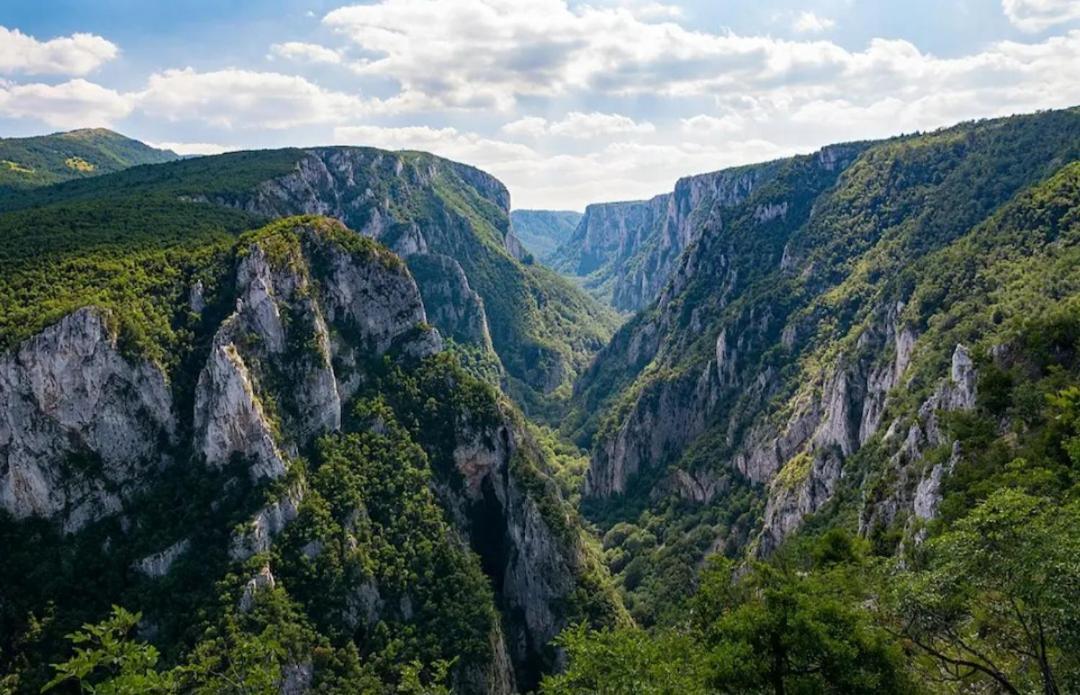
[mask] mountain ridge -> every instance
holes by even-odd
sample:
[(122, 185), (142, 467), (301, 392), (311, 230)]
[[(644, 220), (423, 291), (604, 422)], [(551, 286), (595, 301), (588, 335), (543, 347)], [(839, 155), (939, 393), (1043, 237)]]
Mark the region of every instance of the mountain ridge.
[(180, 159), (179, 154), (151, 147), (141, 142), (104, 128), (87, 128), (38, 136), (15, 138), (0, 138), (0, 189), (24, 189), (119, 171), (132, 166), (160, 163)]

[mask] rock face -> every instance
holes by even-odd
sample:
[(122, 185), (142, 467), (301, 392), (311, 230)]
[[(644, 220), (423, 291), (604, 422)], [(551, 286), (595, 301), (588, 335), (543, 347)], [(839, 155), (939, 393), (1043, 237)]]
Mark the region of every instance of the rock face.
[[(598, 204), (588, 206), (582, 219), (570, 239), (553, 254), (550, 261), (554, 267), (565, 273), (586, 278), (585, 286), (606, 299), (617, 309), (631, 311), (641, 310), (656, 297), (675, 267), (681, 253), (709, 223), (715, 224), (719, 211), (741, 203), (759, 185), (771, 176), (775, 168), (771, 163), (727, 170), (679, 179), (672, 193), (657, 196), (649, 200)], [(764, 220), (784, 214), (786, 207), (776, 206), (761, 213)]]
[(564, 530), (566, 521), (553, 518), (541, 508), (536, 494), (529, 491), (529, 469), (536, 454), (524, 434), (504, 416), (496, 423), (477, 426), (466, 412), (457, 425), (457, 445), (453, 453), (454, 466), (463, 479), (461, 493), (451, 493), (450, 507), (460, 514), (464, 528), (496, 588), (497, 598), (505, 618), (503, 627), (510, 658), (517, 667), (516, 681), (519, 688), (534, 689), (537, 673), (528, 666), (542, 664), (550, 668), (554, 664), (546, 646), (566, 626), (565, 605), (578, 585), (583, 559), (578, 539)]
[(95, 518), (119, 510), (126, 492), (131, 492), (145, 480), (145, 472), (163, 463), (161, 443), (174, 437), (176, 422), (169, 385), (162, 370), (148, 361), (123, 357), (105, 314), (90, 307), (73, 313), (0, 358), (0, 507), (17, 518), (32, 516), (63, 518), (65, 528), (73, 532)]
[[(699, 210), (674, 216), (690, 225), (668, 225), (672, 249), (685, 237), (682, 254), (667, 272), (647, 271), (667, 278), (651, 305), (624, 325), (575, 387), (576, 418), (563, 429), (592, 447), (586, 490), (589, 496), (672, 494), (688, 500), (716, 498), (692, 479), (711, 465), (715, 478), (732, 468), (760, 489), (766, 503), (758, 551), (770, 552), (843, 489), (864, 534), (911, 519), (924, 520), (937, 513), (943, 481), (963, 451), (936, 467), (925, 462), (931, 449), (937, 462), (951, 443), (938, 413), (975, 408), (978, 379), (968, 341), (982, 340), (987, 327), (950, 314), (973, 286), (941, 282), (941, 256), (977, 259), (990, 254), (993, 216), (1013, 195), (980, 188), (984, 207), (953, 210), (956, 186), (971, 185), (971, 171), (940, 142), (942, 161), (950, 161), (949, 186), (919, 168), (920, 145), (878, 147), (869, 143), (838, 146), (776, 164), (757, 179), (733, 177), (695, 197), (689, 188), (682, 199), (699, 201)], [(599, 210), (581, 223), (578, 251), (603, 249), (617, 257), (641, 229), (619, 226), (633, 214), (656, 217), (654, 200), (602, 226)], [(574, 256), (581, 271), (599, 272), (604, 254)], [(847, 462), (870, 444), (875, 455), (852, 468)], [(1032, 168), (1028, 185), (1043, 179), (1047, 171)], [(1049, 243), (1042, 233), (1032, 235), (1032, 246)], [(670, 232), (690, 228), (689, 238)], [(934, 216), (923, 215), (933, 200)]]
[[(195, 388), (191, 448), (211, 466), (220, 467), (236, 455), (246, 460), (253, 480), (284, 475), (286, 459), (316, 436), (340, 427), (342, 403), (359, 385), (356, 366), (393, 348), (415, 359), (440, 350), (439, 333), (423, 327), (426, 317), (418, 289), (402, 263), (384, 251), (350, 252), (331, 240), (326, 231), (311, 227), (286, 231), (292, 245), (284, 257), (275, 258), (266, 240), (252, 244), (236, 267), (236, 310), (218, 326)], [(179, 429), (172, 388), (164, 372), (154, 364), (122, 354), (107, 316), (92, 307), (78, 310), (0, 358), (0, 506), (17, 518), (36, 516), (60, 520), (69, 532), (121, 509), (126, 495), (143, 487), (154, 468), (168, 463)]]
[[(409, 333), (409, 351), (419, 358), (441, 348), (437, 333), (416, 330), (427, 320), (417, 287), (399, 263), (392, 267), (380, 262), (364, 262), (327, 240), (316, 229), (302, 229), (296, 238), (288, 237), (282, 257), (270, 260), (270, 240), (254, 243), (240, 262), (236, 276), (237, 307), (216, 332), (210, 356), (196, 387), (194, 425), (197, 449), (211, 465), (221, 466), (235, 454), (251, 461), (251, 478), (277, 478), (284, 474), (286, 455), (319, 435), (340, 427), (342, 402), (353, 394), (357, 385), (353, 372), (358, 361), (379, 356)], [(269, 413), (258, 392), (271, 393), (275, 384), (288, 384), (286, 391), (274, 394), (275, 410)], [(311, 266), (318, 266), (318, 277), (313, 285)]]
[(439, 254), (426, 254), (409, 257), (409, 266), (424, 298), (429, 320), (438, 327), (441, 334), (461, 343), (467, 343), (479, 346), (486, 351), (493, 351), (492, 343), (483, 301), (479, 294), (470, 286), (468, 279), (459, 263), (451, 257)]
[(134, 568), (141, 573), (152, 578), (158, 578), (166, 575), (176, 560), (190, 549), (190, 543), (189, 539), (183, 539), (163, 550), (143, 558), (135, 563)]
[[(528, 399), (547, 402), (556, 388), (567, 384), (607, 336), (614, 317), (577, 287), (538, 268), (510, 227), (509, 192), (497, 179), (471, 167), (421, 153), (393, 153), (368, 148), (344, 147), (303, 150), (292, 172), (262, 182), (246, 193), (196, 196), (190, 199), (226, 205), (270, 218), (304, 214), (330, 215), (364, 235), (375, 238), (406, 260), (416, 275), (431, 323), (445, 335), (496, 354), (506, 374), (522, 384)], [(567, 307), (555, 313), (545, 307), (551, 301)]]
[[(403, 371), (443, 348), (439, 332), (430, 327), (419, 288), (402, 259), (332, 221), (304, 218), (280, 222), (240, 240), (225, 285), (233, 289), (231, 314), (204, 329), (205, 348), (184, 358), (199, 374), (184, 393), (157, 366), (122, 355), (106, 315), (92, 308), (80, 309), (0, 359), (0, 487), (4, 509), (21, 519), (32, 515), (56, 520), (74, 531), (92, 520), (125, 511), (126, 494), (153, 484), (153, 469), (164, 464), (207, 467), (231, 476), (239, 463), (241, 480), (225, 478), (227, 487), (243, 484), (245, 470), (257, 494), (274, 495), (233, 530), (226, 547), (232, 563), (250, 562), (256, 556), (272, 558), (277, 543), (305, 512), (305, 500), (312, 494), (304, 467), (289, 468), (291, 459), (310, 454), (313, 439), (339, 429), (357, 390), (372, 383), (388, 354)], [(456, 523), (449, 535), (474, 549), (492, 580), (501, 617), (492, 624), (490, 660), (454, 671), (455, 684), (461, 692), (509, 693), (536, 686), (542, 668), (554, 667), (559, 657), (548, 644), (568, 623), (588, 558), (564, 505), (541, 472), (540, 453), (509, 406), (489, 394), (498, 416), (459, 413), (452, 447), (429, 455), (450, 461), (432, 483)], [(463, 307), (442, 306), (443, 319), (489, 347), (482, 303), (453, 259), (432, 254), (423, 260), (439, 264), (446, 287), (428, 289)], [(390, 614), (407, 623), (423, 612), (407, 594), (391, 604), (369, 578), (349, 589), (340, 610), (345, 627), (371, 629)], [(132, 572), (154, 580), (169, 575), (178, 560), (198, 552), (208, 529), (196, 528), (181, 540), (131, 563)], [(269, 563), (247, 581), (238, 597), (239, 612), (252, 611), (262, 593), (284, 586)], [(312, 665), (299, 663), (283, 670), (282, 691), (303, 692), (312, 682)], [(191, 287), (180, 299), (185, 309), (199, 303), (207, 321), (223, 309), (205, 305), (202, 288)], [(308, 540), (298, 551), (314, 563), (327, 551), (325, 542)], [(190, 403), (190, 417), (175, 417), (173, 401)], [(229, 503), (225, 494), (210, 506)]]

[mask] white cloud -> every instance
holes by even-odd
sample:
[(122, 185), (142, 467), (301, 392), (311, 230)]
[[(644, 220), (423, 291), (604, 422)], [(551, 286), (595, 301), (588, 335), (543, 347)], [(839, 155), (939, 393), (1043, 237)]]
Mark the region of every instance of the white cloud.
[(306, 63), (341, 64), (342, 56), (338, 51), (316, 44), (300, 42), (285, 42), (271, 45), (269, 59), (279, 58)]
[(504, 125), (501, 130), (508, 135), (534, 137), (549, 135), (579, 139), (587, 139), (608, 136), (634, 134), (643, 134), (655, 132), (655, 126), (648, 122), (637, 122), (626, 116), (619, 114), (592, 112), (588, 113), (573, 111), (557, 122), (538, 117), (526, 117)]
[(720, 118), (704, 114), (699, 114), (691, 117), (680, 119), (682, 133), (689, 137), (721, 137), (741, 130), (746, 127), (745, 119), (736, 115), (731, 115)]
[(214, 155), (232, 151), (236, 151), (244, 148), (223, 145), (214, 143), (180, 142), (147, 142), (146, 144), (158, 149), (169, 150), (179, 155), (185, 156), (196, 155)]
[(1010, 22), (1023, 31), (1028, 32), (1039, 32), (1059, 24), (1074, 20), (1080, 19), (1080, 3), (1076, 0), (1002, 0), (1002, 8)]
[(813, 12), (807, 11), (802, 11), (795, 19), (792, 25), (792, 29), (798, 33), (820, 33), (829, 30), (835, 26), (835, 21), (829, 18), (816, 16)]
[(582, 208), (588, 203), (612, 199), (613, 191), (621, 198), (644, 198), (670, 189), (677, 178), (692, 173), (713, 170), (727, 166), (768, 159), (793, 153), (794, 149), (759, 139), (721, 142), (713, 145), (649, 143), (617, 141), (591, 152), (575, 153), (546, 153), (516, 142), (495, 139), (451, 128), (349, 126), (335, 128), (335, 141), (342, 144), (364, 145), (390, 149), (418, 149), (477, 166), (501, 179), (514, 194), (514, 207), (560, 208)]
[[(998, 44), (972, 55), (944, 59), (922, 52), (909, 41), (874, 39), (863, 50), (850, 50), (828, 40), (793, 40), (691, 30), (665, 17), (654, 19), (625, 6), (568, 5), (564, 0), (536, 0), (526, 3), (509, 0), (379, 0), (370, 4), (342, 7), (324, 16), (324, 24), (346, 36), (369, 57), (352, 65), (358, 75), (395, 80), (400, 86), (398, 107), (498, 109), (512, 113), (521, 98), (599, 97), (674, 98), (746, 94), (792, 102), (855, 96), (870, 103), (886, 96), (920, 95), (931, 89), (954, 90), (963, 83), (989, 88), (1045, 77), (1062, 82), (1061, 70), (1030, 75), (1039, 45), (1027, 56)], [(806, 30), (828, 28), (830, 20), (806, 13), (796, 23)], [(1022, 0), (1031, 3), (1052, 3), (1058, 0)]]
[(0, 83), (0, 114), (18, 118), (35, 118), (55, 127), (66, 128), (109, 126), (130, 113), (132, 109), (131, 99), (127, 96), (82, 79), (75, 79), (56, 85), (35, 83), (29, 84)]
[(33, 74), (84, 75), (94, 70), (104, 63), (119, 56), (119, 47), (102, 37), (86, 33), (77, 33), (43, 42), (22, 33), (17, 29), (9, 29), (0, 25), (0, 74)]
[(228, 69), (211, 72), (198, 72), (191, 68), (152, 74), (146, 89), (136, 97), (141, 110), (150, 115), (175, 120), (192, 119), (227, 128), (235, 127), (281, 129), (313, 124), (342, 122), (365, 112), (369, 106), (359, 97), (325, 89), (301, 77), (269, 72)]
[(684, 12), (682, 8), (675, 5), (647, 0), (622, 0), (615, 3), (618, 7), (621, 7), (631, 12), (635, 16), (644, 19), (657, 19), (661, 18), (674, 19), (684, 17)]
[(539, 157), (537, 153), (526, 145), (486, 138), (473, 133), (464, 133), (452, 128), (433, 128), (422, 126), (396, 127), (361, 126), (342, 126), (334, 129), (334, 140), (340, 144), (362, 145), (394, 150), (400, 149), (425, 151), (447, 158), (478, 166), (524, 159), (529, 160)]
[(516, 120), (506, 124), (501, 127), (501, 131), (507, 135), (519, 137), (536, 138), (542, 137), (548, 134), (549, 121), (543, 117), (528, 116)]

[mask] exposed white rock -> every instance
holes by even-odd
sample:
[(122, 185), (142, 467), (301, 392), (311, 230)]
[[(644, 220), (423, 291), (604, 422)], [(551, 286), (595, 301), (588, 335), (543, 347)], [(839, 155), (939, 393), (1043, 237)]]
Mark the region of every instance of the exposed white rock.
[[(17, 518), (36, 516), (62, 519), (65, 530), (74, 531), (96, 519), (120, 510), (123, 493), (141, 485), (146, 467), (160, 464), (160, 443), (173, 437), (175, 425), (171, 396), (164, 373), (151, 362), (123, 357), (103, 313), (91, 307), (72, 313), (0, 357), (0, 507)], [(83, 475), (77, 464), (66, 465), (72, 457), (100, 461), (93, 474)]]
[(204, 286), (201, 280), (197, 280), (191, 287), (189, 293), (188, 303), (190, 311), (197, 314), (201, 314), (205, 308)]
[(269, 550), (271, 540), (285, 529), (299, 514), (299, 508), (305, 494), (305, 488), (299, 485), (292, 485), (281, 498), (260, 510), (244, 528), (233, 536), (229, 556), (234, 560), (244, 560), (256, 554)]
[(346, 604), (343, 616), (345, 623), (350, 629), (354, 630), (361, 626), (369, 628), (376, 624), (383, 612), (385, 602), (381, 596), (378, 588), (373, 581), (368, 580), (355, 587), (346, 598)]
[(438, 328), (441, 334), (463, 343), (472, 343), (493, 352), (486, 314), (482, 298), (471, 286), (459, 262), (454, 258), (440, 254), (428, 254), (422, 258), (410, 259), (410, 265), (419, 264), (421, 272), (417, 273), (419, 287), (428, 320)]
[(952, 388), (948, 389), (942, 403), (943, 408), (954, 410), (969, 410), (974, 408), (976, 400), (976, 379), (974, 365), (967, 348), (958, 343), (952, 356), (950, 373)]
[(257, 595), (261, 592), (275, 588), (276, 581), (271, 571), (269, 566), (263, 566), (259, 572), (246, 583), (240, 599), (238, 603), (238, 608), (242, 614), (251, 610), (254, 606)]
[(785, 201), (780, 203), (770, 203), (763, 205), (759, 205), (755, 208), (754, 215), (755, 221), (761, 224), (771, 221), (777, 218), (786, 216), (789, 204)]
[(516, 259), (521, 260), (525, 258), (528, 254), (526, 249), (516, 235), (512, 231), (508, 231), (504, 238), (504, 247), (509, 254)]
[(525, 435), (515, 430), (508, 421), (481, 429), (470, 426), (467, 418), (458, 424), (457, 444), (454, 454), (455, 464), (463, 479), (462, 498), (454, 500), (454, 491), (444, 490), (440, 493), (450, 496), (449, 507), (465, 520), (466, 532), (471, 533), (470, 510), (485, 510), (480, 519), (489, 519), (488, 513), (496, 509), (503, 524), (501, 547), (486, 548), (502, 563), (501, 595), (507, 606), (507, 615), (516, 616), (506, 624), (506, 642), (514, 662), (520, 664), (537, 657), (542, 645), (547, 644), (565, 627), (560, 607), (577, 585), (576, 572), (581, 561), (580, 550), (572, 539), (560, 537), (545, 519), (536, 502), (519, 479), (511, 464), (514, 457), (528, 455), (523, 450)]
[(321, 540), (312, 540), (306, 544), (300, 549), (303, 556), (310, 560), (313, 560), (321, 554), (324, 546)]
[(133, 566), (139, 572), (149, 577), (158, 578), (166, 575), (170, 570), (174, 562), (190, 548), (190, 540), (183, 539), (163, 550), (136, 561)]
[(283, 457), (274, 440), (269, 419), (256, 395), (250, 372), (234, 344), (226, 336), (224, 340), (215, 339), (208, 361), (200, 375), (196, 390), (195, 413), (195, 429), (199, 450), (208, 463), (218, 466), (226, 464), (234, 453), (244, 456), (251, 461), (251, 476), (256, 479), (261, 477), (278, 478), (286, 472)]
[(302, 695), (310, 691), (313, 683), (314, 671), (313, 663), (309, 660), (299, 663), (290, 663), (282, 667), (282, 678), (279, 688), (279, 695)]
[(764, 516), (763, 530), (758, 550), (760, 554), (768, 554), (777, 548), (783, 539), (801, 526), (804, 518), (821, 508), (832, 496), (841, 476), (842, 459), (832, 453), (817, 452), (804, 478), (789, 486), (779, 476), (771, 486)]
[(670, 482), (676, 493), (684, 499), (702, 504), (706, 504), (711, 501), (720, 490), (721, 479), (709, 471), (690, 472), (680, 469), (675, 469), (670, 476)]
[(826, 379), (822, 401), (824, 412), (824, 417), (814, 436), (814, 442), (817, 447), (826, 448), (832, 446), (838, 447), (845, 456), (851, 455), (855, 447), (855, 436), (851, 430), (852, 426), (851, 401), (849, 395), (848, 374), (842, 366), (838, 366), (830, 377)]
[(695, 380), (690, 373), (672, 381), (658, 381), (649, 387), (649, 393), (638, 399), (614, 437), (602, 443), (592, 460), (586, 476), (585, 493), (592, 496), (607, 496), (624, 492), (630, 479), (646, 467), (662, 466), (671, 450), (679, 450), (704, 432), (711, 403), (715, 402), (716, 380), (701, 376), (714, 373), (707, 365), (706, 371)]

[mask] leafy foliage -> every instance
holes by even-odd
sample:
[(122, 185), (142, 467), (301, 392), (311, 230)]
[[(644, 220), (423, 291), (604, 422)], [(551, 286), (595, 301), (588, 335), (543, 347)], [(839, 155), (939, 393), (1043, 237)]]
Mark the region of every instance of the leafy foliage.
[(84, 129), (44, 136), (23, 138), (0, 138), (0, 189), (23, 189), (117, 171), (137, 165), (168, 162), (179, 158), (176, 154), (166, 150), (159, 150), (105, 129)]

